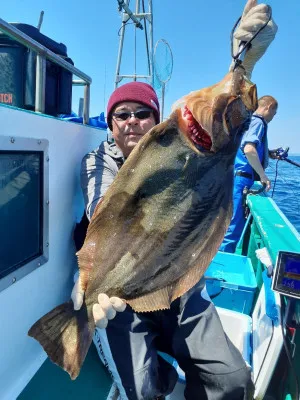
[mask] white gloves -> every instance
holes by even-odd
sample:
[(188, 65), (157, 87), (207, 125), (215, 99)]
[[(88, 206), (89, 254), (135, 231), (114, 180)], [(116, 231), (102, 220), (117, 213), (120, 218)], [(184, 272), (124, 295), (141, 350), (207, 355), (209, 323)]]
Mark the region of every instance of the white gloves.
[(108, 321), (112, 319), (116, 316), (116, 312), (120, 312), (124, 311), (126, 307), (126, 303), (121, 299), (117, 297), (113, 297), (109, 298), (106, 294), (100, 293), (98, 296), (98, 303), (93, 305), (93, 314), (96, 326), (99, 328), (106, 328)]
[[(268, 21), (269, 15), (269, 7), (264, 4), (257, 5), (257, 0), (248, 0), (246, 5), (239, 25), (234, 33), (233, 53), (237, 54), (239, 47), (240, 41), (247, 41), (252, 38), (255, 33)], [(264, 54), (268, 47), (275, 37), (278, 28), (274, 21), (271, 19), (265, 27), (259, 33), (251, 43), (250, 49), (246, 51), (245, 57), (243, 61), (243, 65), (246, 71), (246, 75), (250, 79), (254, 67), (256, 63), (262, 56)], [(235, 65), (232, 62), (230, 69)]]
[[(106, 328), (108, 321), (112, 319), (116, 316), (116, 312), (120, 312), (124, 311), (126, 307), (126, 303), (121, 299), (117, 297), (113, 297), (109, 298), (106, 294), (100, 293), (98, 296), (98, 303), (93, 305), (93, 315), (95, 323), (98, 328)], [(71, 294), (71, 298), (73, 302), (74, 306), (74, 310), (79, 310), (83, 303), (84, 293), (81, 282), (80, 276), (77, 271), (74, 277), (75, 283)]]

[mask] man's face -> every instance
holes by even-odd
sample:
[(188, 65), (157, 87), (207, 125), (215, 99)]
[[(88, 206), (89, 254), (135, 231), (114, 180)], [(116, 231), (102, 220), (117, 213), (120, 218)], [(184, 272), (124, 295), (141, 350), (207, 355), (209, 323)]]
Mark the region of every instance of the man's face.
[[(116, 144), (121, 150), (124, 156), (128, 157), (130, 153), (139, 141), (150, 129), (156, 125), (153, 113), (149, 107), (135, 102), (122, 102), (116, 106), (112, 114), (112, 133)], [(142, 111), (142, 110), (146, 112), (140, 114), (140, 118), (132, 114), (125, 119), (127, 113)]]

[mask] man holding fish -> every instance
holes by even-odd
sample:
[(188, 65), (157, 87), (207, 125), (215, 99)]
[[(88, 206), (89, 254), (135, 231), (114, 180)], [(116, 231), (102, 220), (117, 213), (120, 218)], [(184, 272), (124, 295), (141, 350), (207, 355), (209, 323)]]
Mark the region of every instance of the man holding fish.
[[(157, 353), (164, 352), (174, 357), (184, 372), (186, 381), (185, 398), (189, 400), (203, 399), (218, 400), (251, 399), (253, 390), (250, 373), (241, 355), (225, 335), (216, 310), (207, 295), (202, 277), (220, 245), (230, 221), (234, 158), (242, 135), (257, 105), (256, 86), (246, 79), (275, 36), (277, 26), (271, 21), (257, 37), (244, 57), (245, 69), (237, 65), (219, 84), (190, 94), (177, 103), (173, 112), (166, 122), (159, 124), (159, 104), (154, 90), (146, 83), (134, 82), (122, 86), (114, 91), (108, 102), (107, 119), (115, 143), (105, 143), (84, 158), (81, 175), (87, 215), (91, 219), (83, 247), (77, 254), (80, 272), (72, 292), (72, 301), (57, 307), (34, 324), (28, 333), (41, 343), (52, 361), (66, 370), (73, 379), (77, 377), (97, 327), (94, 339), (101, 358), (109, 368), (119, 392), (119, 399), (150, 400), (162, 398), (172, 392), (177, 380), (177, 371)], [(268, 21), (268, 7), (251, 0), (247, 4), (236, 35), (240, 41)]]
[[(244, 394), (251, 385), (250, 374), (240, 354), (225, 335), (214, 307), (207, 295), (203, 277), (200, 282), (177, 300), (173, 301), (169, 310), (162, 310), (149, 313), (136, 313), (118, 297), (109, 298), (105, 293), (99, 294), (98, 303), (93, 306), (93, 314), (97, 328), (95, 333), (94, 342), (102, 360), (109, 369), (122, 399), (154, 399), (171, 392), (178, 378), (175, 369), (156, 352), (161, 351), (174, 356), (185, 371), (187, 384), (186, 399), (205, 398), (217, 399), (226, 398), (234, 399), (232, 393), (237, 393), (236, 398), (244, 398)], [(85, 156), (82, 165), (81, 178), (87, 213), (90, 219), (107, 188), (113, 181), (120, 167), (144, 134), (159, 122), (159, 102), (153, 89), (149, 84), (138, 82), (130, 82), (115, 90), (108, 101), (107, 120), (114, 138), (114, 143), (103, 142), (98, 149)], [(73, 291), (74, 308), (81, 308), (84, 293), (78, 280)], [(164, 162), (155, 159), (153, 162)]]

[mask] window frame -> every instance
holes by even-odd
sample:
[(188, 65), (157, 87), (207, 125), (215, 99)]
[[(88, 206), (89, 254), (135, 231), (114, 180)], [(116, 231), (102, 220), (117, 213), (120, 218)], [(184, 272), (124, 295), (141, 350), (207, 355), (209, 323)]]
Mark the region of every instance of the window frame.
[(0, 292), (12, 285), (47, 262), (49, 258), (49, 157), (48, 153), (49, 149), (49, 143), (47, 139), (42, 139), (22, 137), (16, 137), (0, 136), (0, 147), (1, 151), (26, 152), (42, 152), (42, 168), (43, 178), (42, 176), (43, 187), (42, 200), (43, 204), (41, 205), (42, 213), (42, 253), (38, 256), (24, 264), (20, 265), (17, 269), (0, 279)]

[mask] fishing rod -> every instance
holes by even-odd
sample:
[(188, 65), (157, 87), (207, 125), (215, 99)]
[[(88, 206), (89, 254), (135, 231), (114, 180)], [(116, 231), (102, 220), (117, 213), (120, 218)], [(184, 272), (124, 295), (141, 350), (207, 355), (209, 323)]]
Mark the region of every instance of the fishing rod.
[(271, 155), (272, 155), (277, 159), (281, 161), (285, 161), (297, 167), (300, 167), (300, 164), (288, 158), (288, 154), (289, 148), (288, 146), (285, 150), (281, 147), (278, 148), (273, 150), (271, 150), (269, 151)]
[(288, 158), (288, 155), (289, 147), (287, 147), (284, 149), (281, 147), (273, 150), (269, 150), (269, 152), (270, 156), (274, 159), (276, 159), (275, 176), (275, 178), (271, 196), (273, 198), (277, 181), (278, 171), (278, 162), (281, 161), (285, 161), (297, 167), (300, 167), (300, 164)]
[(295, 166), (300, 167), (300, 164), (290, 159), (287, 158), (282, 160), (285, 161)]

